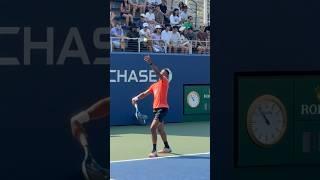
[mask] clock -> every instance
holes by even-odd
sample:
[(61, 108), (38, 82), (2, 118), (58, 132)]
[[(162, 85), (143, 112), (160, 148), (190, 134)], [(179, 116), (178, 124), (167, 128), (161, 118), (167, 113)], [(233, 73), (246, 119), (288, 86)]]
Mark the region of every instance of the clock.
[(196, 91), (192, 91), (188, 93), (187, 98), (187, 102), (188, 104), (191, 108), (195, 108), (199, 106), (200, 102), (200, 96)]
[(287, 112), (285, 107), (281, 101), (276, 97), (272, 95), (263, 95), (256, 98), (251, 104), (248, 110), (247, 115), (247, 120), (246, 124), (248, 133), (252, 141), (257, 145), (264, 148), (272, 147), (273, 145), (278, 144), (283, 137), (286, 132), (287, 128)]

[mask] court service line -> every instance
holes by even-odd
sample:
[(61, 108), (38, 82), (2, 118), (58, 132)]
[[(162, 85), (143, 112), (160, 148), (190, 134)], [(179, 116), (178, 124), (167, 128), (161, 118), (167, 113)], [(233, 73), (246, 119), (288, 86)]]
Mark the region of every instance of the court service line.
[(176, 155), (168, 156), (164, 156), (152, 158), (146, 158), (136, 159), (122, 160), (114, 161), (110, 161), (110, 163), (116, 163), (127, 162), (136, 161), (149, 160), (153, 160), (167, 158), (179, 157), (188, 156), (192, 156), (203, 155), (210, 154), (210, 152), (206, 152), (204, 153), (200, 153), (188, 154)]

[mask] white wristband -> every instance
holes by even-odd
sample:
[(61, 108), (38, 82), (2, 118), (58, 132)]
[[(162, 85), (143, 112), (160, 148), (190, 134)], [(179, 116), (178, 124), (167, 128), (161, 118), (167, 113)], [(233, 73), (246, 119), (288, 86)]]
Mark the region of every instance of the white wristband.
[(88, 144), (86, 136), (82, 133), (79, 135), (79, 139), (82, 146), (87, 146)]
[(73, 117), (72, 117), (71, 121), (73, 122), (76, 121), (80, 123), (81, 124), (83, 124), (89, 121), (90, 119), (90, 117), (87, 111), (83, 111), (81, 112)]
[(132, 97), (132, 101), (138, 101), (139, 100), (138, 97), (134, 97), (133, 99)]

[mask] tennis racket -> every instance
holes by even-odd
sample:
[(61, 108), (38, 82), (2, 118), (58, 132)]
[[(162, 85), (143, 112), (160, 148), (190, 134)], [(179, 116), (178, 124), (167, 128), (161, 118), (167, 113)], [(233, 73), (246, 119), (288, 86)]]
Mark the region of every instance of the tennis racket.
[(88, 144), (86, 138), (84, 134), (81, 134), (80, 136), (80, 140), (84, 150), (84, 158), (82, 162), (82, 172), (84, 176), (85, 180), (109, 180), (109, 174), (107, 170), (99, 165), (95, 160), (89, 150)]
[(140, 125), (145, 125), (146, 123), (147, 118), (148, 120), (148, 116), (141, 113), (140, 112), (138, 108), (138, 104), (136, 102), (134, 105), (136, 110), (135, 115), (135, 116), (138, 121)]

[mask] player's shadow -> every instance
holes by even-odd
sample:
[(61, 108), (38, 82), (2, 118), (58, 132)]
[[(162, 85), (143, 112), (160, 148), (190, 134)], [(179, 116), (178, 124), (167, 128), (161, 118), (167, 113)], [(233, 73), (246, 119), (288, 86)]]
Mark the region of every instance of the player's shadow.
[(121, 137), (123, 136), (117, 135), (110, 135), (110, 137), (114, 138)]
[[(203, 137), (210, 137), (210, 122), (207, 122), (204, 121), (200, 122), (196, 122), (176, 123), (169, 123), (165, 124), (165, 128), (168, 135), (186, 136)], [(149, 125), (142, 126), (134, 125), (132, 126), (112, 126), (110, 130), (110, 134), (112, 135), (127, 134), (143, 134), (150, 135), (150, 130)]]
[(177, 155), (177, 157), (172, 157), (170, 158), (181, 159), (210, 159), (210, 156), (208, 155), (192, 155), (184, 156), (184, 154), (172, 153), (169, 154), (173, 155)]

